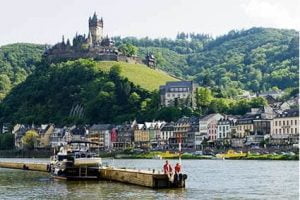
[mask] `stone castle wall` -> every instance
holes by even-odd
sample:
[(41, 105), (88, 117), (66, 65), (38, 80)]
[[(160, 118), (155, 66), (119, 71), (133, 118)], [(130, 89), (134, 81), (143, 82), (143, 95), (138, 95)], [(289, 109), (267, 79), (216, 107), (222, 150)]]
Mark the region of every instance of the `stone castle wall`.
[(91, 58), (98, 61), (118, 61), (125, 62), (133, 64), (144, 64), (143, 60), (141, 58), (137, 57), (130, 57), (122, 55), (112, 54), (114, 53), (99, 54), (92, 52), (85, 52), (77, 53), (79, 52), (73, 53), (75, 52), (62, 53), (62, 52), (58, 54), (53, 54), (47, 55), (43, 58), (48, 62), (58, 62), (70, 60), (74, 60), (82, 58)]

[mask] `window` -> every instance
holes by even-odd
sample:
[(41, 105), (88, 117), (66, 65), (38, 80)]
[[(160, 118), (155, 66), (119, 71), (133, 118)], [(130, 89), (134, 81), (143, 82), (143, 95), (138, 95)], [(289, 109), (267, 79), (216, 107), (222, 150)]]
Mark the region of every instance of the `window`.
[(281, 121), (279, 121), (279, 126), (281, 126)]
[(170, 97), (170, 94), (167, 94), (167, 97)]
[(291, 120), (291, 125), (293, 125), (293, 120)]
[(283, 121), (283, 126), (285, 126), (285, 121)]
[(295, 134), (299, 133), (297, 132), (297, 128), (295, 128)]
[(279, 129), (279, 134), (281, 134), (281, 129)]
[(277, 121), (275, 121), (275, 126), (277, 126)]
[(278, 129), (275, 129), (275, 133), (278, 134)]
[(287, 127), (289, 125), (289, 121), (287, 119)]
[(297, 125), (297, 120), (295, 120), (295, 125)]
[(293, 128), (291, 128), (291, 134), (293, 134)]

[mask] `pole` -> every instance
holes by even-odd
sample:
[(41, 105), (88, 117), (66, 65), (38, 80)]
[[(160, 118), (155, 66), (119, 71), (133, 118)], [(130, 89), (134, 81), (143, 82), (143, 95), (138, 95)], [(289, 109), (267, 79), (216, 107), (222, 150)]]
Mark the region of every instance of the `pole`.
[(179, 149), (178, 147), (179, 153), (179, 163), (181, 166), (181, 145), (182, 141), (181, 134), (179, 136)]

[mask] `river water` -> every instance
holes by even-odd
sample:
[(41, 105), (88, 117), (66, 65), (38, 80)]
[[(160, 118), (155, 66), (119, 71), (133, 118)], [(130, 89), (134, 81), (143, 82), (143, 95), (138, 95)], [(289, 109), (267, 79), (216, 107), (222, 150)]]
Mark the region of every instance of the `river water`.
[[(138, 199), (149, 200), (156, 199), (174, 199), (178, 200), (185, 199), (282, 199), (299, 199), (299, 161), (276, 161), (230, 160), (182, 160), (183, 172), (188, 175), (187, 184), (185, 189), (165, 189), (155, 190), (138, 186), (106, 181), (93, 181), (69, 182), (52, 179), (47, 173), (26, 171), (0, 168), (0, 199), (73, 199), (82, 199), (86, 200), (91, 199)], [(126, 159), (116, 160), (104, 159), (104, 161), (115, 166), (142, 169), (154, 169), (161, 170), (163, 163), (161, 160), (132, 160)], [(27, 159), (26, 161), (46, 162), (49, 160), (35, 159)], [(21, 161), (18, 159), (0, 159), (0, 161)], [(176, 162), (171, 160), (172, 165)]]

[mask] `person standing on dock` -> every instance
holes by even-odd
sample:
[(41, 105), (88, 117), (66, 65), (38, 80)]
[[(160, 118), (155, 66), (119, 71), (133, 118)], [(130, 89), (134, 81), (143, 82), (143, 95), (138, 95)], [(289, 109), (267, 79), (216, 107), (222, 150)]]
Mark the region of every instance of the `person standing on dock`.
[(175, 168), (174, 167), (175, 171), (174, 179), (176, 182), (180, 181), (181, 177), (180, 179), (181, 175), (180, 176), (181, 169), (181, 165), (178, 163), (176, 163)]
[(166, 174), (172, 174), (172, 167), (168, 162), (168, 160), (166, 160), (166, 162), (164, 166), (163, 167), (165, 175)]
[(176, 163), (175, 169), (175, 173), (178, 174), (180, 173), (181, 169), (181, 165), (178, 163)]
[(163, 165), (164, 172), (168, 177), (169, 181), (172, 182), (174, 181), (174, 175), (172, 171), (173, 170), (171, 165), (169, 163), (167, 159), (166, 162), (164, 166)]

